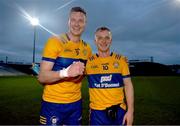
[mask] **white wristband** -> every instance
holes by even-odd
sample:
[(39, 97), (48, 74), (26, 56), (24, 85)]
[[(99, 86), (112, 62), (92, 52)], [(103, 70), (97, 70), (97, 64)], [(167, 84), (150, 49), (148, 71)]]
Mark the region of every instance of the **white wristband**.
[(63, 68), (63, 69), (59, 71), (59, 74), (60, 78), (69, 77), (68, 74), (68, 70), (70, 66), (66, 68)]

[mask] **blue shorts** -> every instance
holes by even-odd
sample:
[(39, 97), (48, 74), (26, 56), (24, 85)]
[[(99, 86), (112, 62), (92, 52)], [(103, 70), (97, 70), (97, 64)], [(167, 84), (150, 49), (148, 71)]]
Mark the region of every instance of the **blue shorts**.
[(42, 101), (41, 105), (40, 120), (40, 124), (43, 125), (81, 125), (82, 115), (82, 100), (79, 100), (79, 101), (71, 103), (63, 104), (56, 103), (52, 103), (44, 101)]
[(90, 116), (90, 125), (122, 125), (123, 121), (123, 118), (126, 112), (125, 110), (120, 107), (118, 107), (118, 109), (117, 116), (115, 120), (111, 120), (110, 117), (109, 119), (106, 113), (106, 110), (95, 110), (91, 109)]

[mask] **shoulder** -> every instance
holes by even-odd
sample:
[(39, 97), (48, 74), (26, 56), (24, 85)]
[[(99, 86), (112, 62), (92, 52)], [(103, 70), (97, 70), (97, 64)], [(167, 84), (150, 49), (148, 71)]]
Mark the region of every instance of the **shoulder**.
[(63, 46), (63, 45), (58, 36), (52, 36), (50, 37), (49, 37), (45, 45), (45, 49), (46, 51), (53, 50), (58, 50), (64, 47)]
[(83, 46), (89, 48), (91, 48), (89, 43), (83, 40), (81, 40)]
[(122, 57), (122, 55), (117, 53), (113, 53), (113, 57), (118, 60), (120, 60)]
[(60, 34), (59, 36), (57, 36), (60, 42), (64, 44), (68, 42), (69, 40), (70, 42), (70, 40), (66, 33), (64, 33)]
[(128, 58), (125, 56), (121, 54), (115, 53), (113, 53), (114, 58), (120, 61), (127, 62), (128, 64)]
[(82, 45), (82, 49), (83, 47), (88, 53), (88, 57), (91, 57), (92, 55), (92, 50), (90, 44), (86, 42), (83, 40), (81, 40)]
[(95, 61), (96, 58), (97, 60), (97, 55), (95, 54), (91, 54), (93, 55), (89, 57), (88, 61), (93, 62), (91, 61)]
[(48, 40), (47, 43), (54, 44), (54, 45), (58, 45), (62, 46), (63, 45), (69, 41), (65, 33), (55, 36), (51, 36)]
[(52, 44), (59, 43), (60, 42), (60, 38), (59, 40), (58, 36), (53, 36), (49, 37), (49, 38), (47, 42), (48, 43), (54, 43)]

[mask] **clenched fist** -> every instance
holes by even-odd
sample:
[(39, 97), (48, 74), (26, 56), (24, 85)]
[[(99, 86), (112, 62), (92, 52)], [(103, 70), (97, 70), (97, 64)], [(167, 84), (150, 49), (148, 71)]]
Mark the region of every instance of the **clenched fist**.
[(77, 62), (72, 62), (74, 63), (70, 65), (67, 72), (69, 78), (70, 77), (75, 77), (79, 75), (83, 75), (83, 73), (85, 69), (85, 67), (84, 63), (83, 63), (79, 61)]

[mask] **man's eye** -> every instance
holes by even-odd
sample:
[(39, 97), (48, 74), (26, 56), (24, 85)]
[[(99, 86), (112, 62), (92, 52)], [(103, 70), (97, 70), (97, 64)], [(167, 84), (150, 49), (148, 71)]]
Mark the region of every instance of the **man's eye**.
[(110, 40), (110, 37), (108, 36), (104, 38), (107, 40)]
[(96, 39), (101, 40), (102, 40), (102, 37), (99, 37)]

